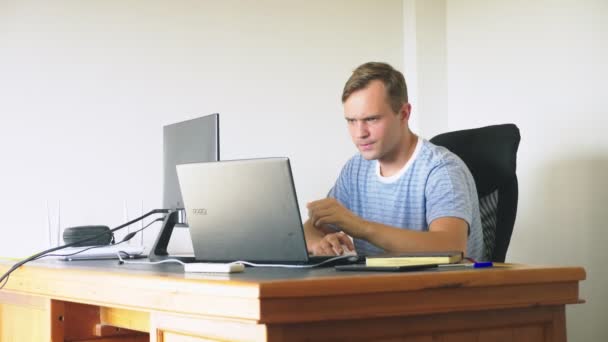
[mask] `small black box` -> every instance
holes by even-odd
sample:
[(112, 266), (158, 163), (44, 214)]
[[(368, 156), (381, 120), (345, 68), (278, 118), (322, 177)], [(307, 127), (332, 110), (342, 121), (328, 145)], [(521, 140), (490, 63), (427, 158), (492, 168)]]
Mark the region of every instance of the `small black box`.
[(90, 240), (73, 245), (78, 247), (85, 246), (107, 245), (111, 243), (113, 236), (108, 226), (96, 225), (91, 226), (82, 226), (66, 228), (63, 233), (63, 239), (66, 244), (70, 244), (79, 241), (90, 238)]

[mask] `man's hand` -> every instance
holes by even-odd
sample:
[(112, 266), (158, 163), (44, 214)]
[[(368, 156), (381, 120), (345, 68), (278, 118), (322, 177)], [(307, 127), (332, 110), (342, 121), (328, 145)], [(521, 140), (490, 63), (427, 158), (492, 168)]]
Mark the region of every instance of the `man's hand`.
[(363, 220), (346, 208), (335, 199), (333, 198), (327, 198), (308, 203), (307, 207), (309, 211), (309, 217), (310, 221), (314, 227), (327, 233), (325, 227), (329, 225), (333, 225), (337, 226), (351, 236), (356, 237), (361, 237), (363, 233)]
[(354, 246), (351, 240), (344, 232), (338, 232), (325, 235), (319, 242), (312, 246), (311, 251), (314, 255), (341, 255), (348, 251), (354, 251)]

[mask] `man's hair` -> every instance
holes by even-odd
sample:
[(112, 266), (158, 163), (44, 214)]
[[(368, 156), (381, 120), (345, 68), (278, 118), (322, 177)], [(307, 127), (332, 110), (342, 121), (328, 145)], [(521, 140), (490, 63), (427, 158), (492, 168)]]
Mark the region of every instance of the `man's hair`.
[(365, 88), (374, 80), (378, 80), (382, 81), (386, 89), (389, 102), (394, 112), (399, 112), (403, 104), (408, 102), (407, 87), (403, 74), (395, 69), (389, 64), (380, 62), (368, 62), (356, 68), (351, 76), (345, 84), (342, 96), (342, 104), (348, 99), (352, 93)]

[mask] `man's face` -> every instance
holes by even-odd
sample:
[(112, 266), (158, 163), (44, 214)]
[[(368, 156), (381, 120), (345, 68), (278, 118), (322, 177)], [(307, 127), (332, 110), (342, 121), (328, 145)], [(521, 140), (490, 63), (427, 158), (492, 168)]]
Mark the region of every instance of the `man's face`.
[(344, 103), (344, 110), (351, 138), (363, 157), (368, 160), (392, 160), (399, 151), (399, 144), (404, 134), (409, 114), (409, 105), (405, 105), (406, 112), (395, 113), (390, 106), (384, 84), (380, 81), (374, 80), (365, 88), (352, 93)]

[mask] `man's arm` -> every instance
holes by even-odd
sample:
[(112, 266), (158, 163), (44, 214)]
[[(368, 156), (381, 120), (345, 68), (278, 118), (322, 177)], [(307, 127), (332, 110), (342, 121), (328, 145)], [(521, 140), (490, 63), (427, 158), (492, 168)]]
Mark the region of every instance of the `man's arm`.
[(430, 224), (428, 232), (410, 230), (397, 228), (378, 223), (367, 221), (363, 221), (360, 238), (366, 240), (375, 245), (389, 252), (443, 251), (461, 251), (466, 254), (468, 223), (462, 219), (454, 217), (443, 217), (435, 220)]
[(306, 242), (307, 248), (309, 252), (313, 252), (313, 248), (324, 238), (325, 233), (318, 229), (313, 226), (311, 221), (309, 218), (304, 224), (304, 231)]
[(315, 255), (341, 255), (348, 251), (353, 251), (354, 247), (353, 243), (349, 236), (342, 232), (336, 232), (330, 229), (324, 227), (318, 228), (314, 227), (310, 219), (308, 219), (304, 225), (304, 229), (307, 247), (309, 252)]
[(309, 229), (316, 229), (318, 233), (323, 233), (317, 229), (328, 224), (339, 226), (345, 233), (355, 238), (363, 239), (389, 252), (439, 251), (466, 251), (468, 224), (463, 219), (454, 217), (443, 217), (436, 219), (430, 224), (428, 233), (399, 228), (365, 220), (356, 215), (332, 198), (328, 198), (309, 203)]

